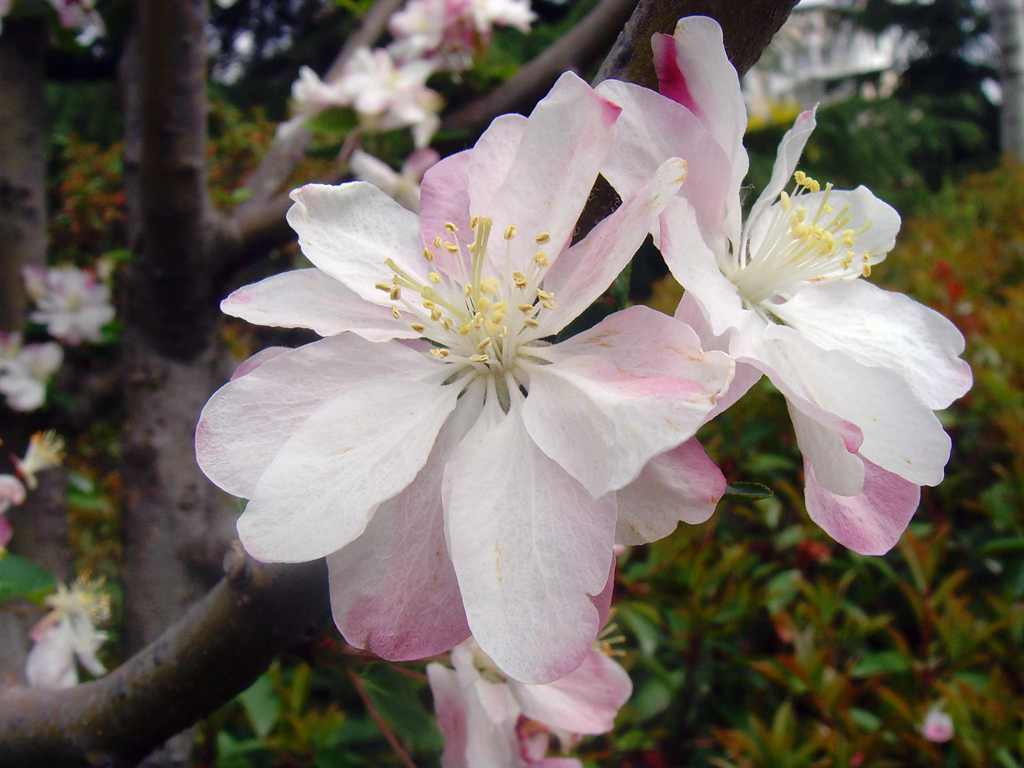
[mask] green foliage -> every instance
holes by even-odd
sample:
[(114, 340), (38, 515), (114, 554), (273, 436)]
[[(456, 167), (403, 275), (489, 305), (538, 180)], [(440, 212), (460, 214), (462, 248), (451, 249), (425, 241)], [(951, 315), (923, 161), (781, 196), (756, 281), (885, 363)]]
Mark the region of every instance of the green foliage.
[(28, 559), (6, 552), (0, 559), (0, 604), (17, 598), (39, 603), (55, 589), (55, 580), (52, 575)]

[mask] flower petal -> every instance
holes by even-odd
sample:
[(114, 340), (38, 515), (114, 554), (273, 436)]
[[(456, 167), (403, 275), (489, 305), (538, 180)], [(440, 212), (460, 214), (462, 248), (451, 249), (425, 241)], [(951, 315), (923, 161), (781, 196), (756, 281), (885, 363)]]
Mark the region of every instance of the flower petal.
[(578, 480), (596, 498), (631, 483), (650, 459), (690, 439), (733, 377), (733, 361), (722, 352), (702, 352), (696, 335), (687, 326), (649, 308), (636, 306), (612, 315), (584, 333), (539, 352), (552, 365), (530, 365), (529, 395), (524, 411), (524, 423), (539, 447)]
[(920, 487), (866, 460), (864, 464), (865, 476), (862, 493), (855, 496), (842, 496), (831, 492), (818, 482), (812, 465), (805, 460), (805, 499), (809, 516), (837, 542), (862, 555), (882, 555), (889, 551), (898, 541), (918, 507), (920, 496)]
[[(224, 313), (258, 325), (294, 328), (307, 328), (322, 336), (330, 336), (350, 330), (370, 341), (385, 341), (396, 338), (415, 338), (421, 335), (410, 329), (409, 324), (393, 318), (389, 306), (369, 302), (335, 279), (317, 269), (298, 269), (272, 276), (233, 291), (220, 305)], [(377, 297), (385, 298), (386, 294), (377, 291)]]
[(445, 541), (442, 484), (445, 463), (482, 410), (482, 383), (467, 390), (439, 434), (426, 464), (410, 485), (397, 496), (381, 504), (361, 537), (326, 558), (330, 574), (332, 610), (336, 624), (349, 643), (392, 661), (416, 659), (443, 653), (470, 636), (457, 581)]
[[(761, 218), (761, 214), (774, 203), (794, 175), (806, 143), (816, 126), (815, 110), (807, 110), (799, 114), (793, 125), (783, 137), (777, 150), (777, 155), (769, 182), (755, 202), (747, 219), (749, 228), (756, 227)], [(745, 234), (745, 238), (750, 236)]]
[(230, 379), (232, 381), (250, 373), (264, 363), (276, 357), (293, 351), (292, 348), (280, 346), (267, 347), (255, 353), (238, 365), (233, 372)]
[(425, 281), (425, 270), (417, 216), (404, 208), (383, 192), (367, 182), (350, 182), (336, 186), (309, 184), (293, 191), (290, 195), (295, 202), (287, 213), (287, 221), (297, 233), (303, 254), (317, 267), (346, 286), (367, 301), (374, 302), (382, 295), (374, 286), (378, 282), (390, 282), (393, 273), (384, 262), (392, 258), (399, 267)]
[(664, 160), (674, 157), (684, 158), (688, 165), (688, 175), (682, 191), (694, 208), (703, 231), (712, 232), (721, 228), (726, 208), (726, 196), (729, 192), (728, 175), (721, 172), (729, 160), (717, 141), (693, 113), (655, 91), (630, 83), (607, 79), (596, 88), (599, 93), (619, 105), (623, 111), (616, 125), (615, 144), (600, 171), (623, 200), (641, 188)]
[(951, 322), (940, 314), (901, 293), (886, 291), (862, 279), (809, 286), (801, 290), (789, 301), (777, 307), (777, 314), (815, 345), (824, 349), (840, 350), (864, 365), (886, 368), (898, 371), (925, 404), (934, 409), (945, 408), (968, 391), (972, 383), (971, 367), (959, 357), (964, 351), (964, 337)]
[(544, 685), (525, 685), (510, 681), (509, 685), (525, 716), (550, 727), (581, 734), (598, 734), (612, 731), (616, 714), (632, 693), (632, 685), (628, 674), (614, 661), (598, 651), (590, 650), (581, 665), (563, 678)]
[(628, 546), (643, 544), (658, 540), (672, 533), (680, 521), (692, 524), (704, 523), (712, 515), (726, 488), (726, 479), (694, 437), (680, 446), (653, 459), (646, 464), (638, 478), (617, 493), (619, 511), (616, 532), (616, 543)]
[(860, 432), (853, 424), (847, 424), (820, 409), (809, 409), (807, 404), (792, 397), (787, 404), (799, 448), (807, 463), (817, 468), (817, 476), (821, 484), (831, 492), (845, 496), (855, 496), (861, 493), (864, 485), (865, 475), (864, 461), (856, 454), (863, 439)]
[(466, 761), (467, 740), (468, 730), (466, 706), (456, 672), (438, 663), (431, 663), (426, 667), (427, 676), (433, 699), (438, 724), (444, 737), (444, 751), (442, 755), (442, 768), (471, 768)]
[(651, 229), (657, 227), (658, 216), (679, 188), (686, 174), (685, 163), (676, 157), (661, 164), (653, 177), (611, 214), (604, 219), (583, 239), (560, 256), (545, 277), (544, 286), (557, 297), (557, 307), (541, 314), (540, 336), (554, 335), (580, 314), (609, 287), (643, 243)]
[(661, 217), (660, 249), (667, 265), (675, 278), (699, 303), (713, 333), (719, 336), (750, 321), (751, 312), (743, 308), (740, 296), (735, 286), (723, 273), (715, 255), (702, 238), (693, 208), (685, 199), (677, 198), (669, 203)]
[[(567, 245), (601, 167), (612, 145), (614, 124), (620, 112), (619, 108), (599, 95), (574, 73), (564, 72), (549, 93), (532, 111), (505, 180), (487, 202), (489, 210), (477, 209), (476, 197), (471, 198), (474, 214), (493, 218), (493, 231), (499, 236), (513, 224), (524, 237), (532, 238), (543, 231), (550, 235), (550, 256), (557, 256)], [(477, 155), (474, 149), (474, 160), (485, 164), (490, 158)]]
[(74, 653), (70, 632), (64, 624), (53, 624), (35, 642), (26, 659), (26, 678), (30, 687), (44, 689), (64, 689), (74, 687), (78, 682), (78, 674), (75, 666)]
[(598, 611), (591, 598), (605, 587), (611, 562), (615, 512), (614, 498), (593, 500), (582, 487), (536, 447), (522, 422), (522, 403), (515, 399), (505, 415), (493, 397), (489, 397), (485, 412), (457, 450), (445, 473), (445, 505), (448, 540), (471, 630), (480, 646), (506, 674), (525, 682), (547, 682), (563, 676), (580, 664), (598, 633)]

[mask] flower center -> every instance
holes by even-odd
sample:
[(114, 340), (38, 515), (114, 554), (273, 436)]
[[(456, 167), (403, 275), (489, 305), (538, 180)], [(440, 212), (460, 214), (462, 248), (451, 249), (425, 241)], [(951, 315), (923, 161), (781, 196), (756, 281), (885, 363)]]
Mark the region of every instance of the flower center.
[(823, 191), (819, 182), (798, 170), (794, 177), (795, 185), (792, 193), (781, 192), (777, 203), (770, 206), (759, 218), (768, 217), (766, 226), (760, 227), (757, 220), (750, 222), (750, 231), (744, 235), (738, 266), (734, 265), (726, 272), (748, 304), (770, 308), (770, 300), (798, 289), (802, 284), (870, 276), (872, 265), (882, 260), (883, 255), (857, 249), (857, 240), (870, 226), (869, 222), (856, 229), (851, 228), (852, 218), (848, 205), (836, 212), (830, 202), (831, 184), (826, 184)]
[[(393, 317), (408, 320), (412, 330), (435, 345), (429, 354), (442, 363), (503, 379), (508, 374), (516, 375), (516, 363), (522, 357), (529, 357), (532, 349), (540, 344), (541, 312), (555, 308), (555, 295), (540, 286), (551, 262), (543, 249), (551, 240), (547, 232), (537, 233), (529, 246), (534, 255), (523, 259), (524, 242), (514, 225), (508, 226), (502, 235), (503, 245), (492, 247), (492, 219), (475, 215), (471, 220), (473, 240), (464, 243), (456, 224), (446, 223), (444, 235), (438, 235), (421, 253), (431, 268), (424, 283), (389, 259), (385, 262), (394, 274), (391, 283), (379, 283), (375, 286), (389, 295)], [(458, 258), (457, 275), (437, 270), (434, 264), (442, 249)]]

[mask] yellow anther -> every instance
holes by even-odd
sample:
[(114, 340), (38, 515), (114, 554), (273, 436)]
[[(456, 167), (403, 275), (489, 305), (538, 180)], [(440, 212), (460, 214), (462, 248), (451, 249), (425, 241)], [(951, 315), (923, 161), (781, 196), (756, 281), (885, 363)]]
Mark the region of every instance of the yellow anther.
[(812, 193), (816, 193), (820, 191), (821, 187), (819, 182), (812, 178), (808, 178), (806, 186)]
[(447, 250), (452, 253), (458, 253), (459, 249), (458, 245), (452, 242), (445, 241), (442, 246)]
[(545, 243), (550, 240), (550, 234), (547, 232), (542, 232), (535, 236), (535, 242), (539, 244)]
[(533, 318), (527, 318), (523, 321), (526, 326), (534, 328), (539, 326), (539, 321)]
[(423, 256), (427, 262), (432, 262), (434, 258), (433, 252), (428, 248), (424, 246), (423, 252)]
[(807, 178), (806, 174), (801, 170), (797, 170), (794, 175), (794, 179), (797, 185), (801, 186), (805, 186)]
[(440, 320), (443, 314), (441, 310), (435, 307), (431, 311), (431, 319), (436, 322)]
[(442, 239), (440, 235), (436, 236), (433, 241), (433, 244), (435, 248), (441, 247), (442, 243)]
[(478, 302), (476, 306), (480, 313), (485, 312), (492, 306), (491, 301), (485, 297), (481, 297)]
[(458, 330), (459, 334), (463, 336), (468, 335), (472, 329), (472, 322), (467, 322), (462, 325)]
[(532, 312), (534, 308), (533, 304), (523, 303), (516, 306), (524, 314)]
[(542, 289), (538, 289), (537, 294), (538, 298), (542, 300), (550, 300), (554, 299), (554, 293)]
[(488, 336), (481, 340), (477, 345), (477, 350), (480, 352), (484, 352), (493, 343), (492, 338)]
[(435, 348), (430, 350), (430, 353), (434, 356), (439, 359), (443, 359), (448, 357), (450, 353), (448, 349), (444, 348)]
[(862, 274), (864, 278), (870, 277), (871, 273), (871, 265), (869, 262), (865, 262), (862, 269)]
[(472, 362), (477, 363), (483, 363), (485, 364), (489, 362), (489, 356), (486, 354), (474, 354), (469, 358)]
[(516, 225), (509, 224), (506, 228), (504, 232), (504, 240), (510, 240), (516, 236), (517, 230)]
[(478, 329), (482, 327), (485, 321), (484, 316), (478, 311), (474, 316), (472, 322), (473, 326)]
[(782, 206), (784, 211), (789, 211), (791, 206), (791, 199), (788, 193), (784, 189), (780, 194), (780, 202)]
[(549, 262), (548, 258), (544, 252), (539, 251), (534, 255), (533, 260), (538, 266), (543, 268), (549, 266)]
[(382, 291), (386, 293), (390, 293), (392, 291), (393, 285), (388, 283), (379, 282), (375, 284), (375, 288)]
[(452, 329), (453, 325), (450, 319), (444, 316), (441, 320), (442, 325), (445, 329), (450, 331)]
[(397, 307), (392, 306), (391, 311), (393, 318), (396, 320), (400, 319), (401, 314)]
[(513, 281), (516, 287), (521, 289), (526, 287), (528, 281), (526, 277), (523, 273), (515, 270), (512, 274)]
[(475, 230), (479, 221), (479, 216), (473, 216), (470, 220), (470, 228)]
[(441, 279), (441, 274), (435, 271), (428, 272), (428, 278), (432, 284), (436, 284), (440, 283)]
[(854, 245), (856, 233), (852, 229), (847, 229), (842, 232), (841, 236), (843, 245), (850, 247)]
[(393, 286), (389, 293), (390, 299), (394, 300), (398, 300), (401, 296), (401, 289), (397, 286)]
[(417, 322), (410, 325), (411, 329), (418, 333), (422, 333), (425, 329), (425, 326), (422, 324)]
[(490, 277), (481, 281), (481, 290), (486, 293), (496, 296), (500, 293), (500, 283), (496, 278)]
[(458, 230), (456, 225), (452, 222), (446, 222), (443, 227), (450, 233), (457, 233)]

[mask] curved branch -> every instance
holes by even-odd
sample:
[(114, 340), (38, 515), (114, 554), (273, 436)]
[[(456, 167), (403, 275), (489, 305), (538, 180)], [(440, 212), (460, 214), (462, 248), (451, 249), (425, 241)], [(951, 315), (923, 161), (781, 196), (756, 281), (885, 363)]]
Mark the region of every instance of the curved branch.
[(444, 127), (450, 129), (470, 129), (483, 126), (497, 115), (528, 110), (544, 95), (562, 72), (571, 69), (582, 69), (596, 59), (615, 40), (616, 32), (626, 22), (635, 4), (632, 0), (603, 0), (574, 28), (550, 46), (541, 54), (522, 67), (515, 76), (488, 95), (467, 105), (444, 120)]
[(300, 565), (276, 566), (255, 563), (234, 550), (226, 578), (163, 635), (104, 678), (65, 690), (7, 689), (0, 692), (0, 766), (131, 766), (173, 735), (196, 722), (248, 687), (280, 652), (314, 637), (330, 616), (326, 569), (322, 560)]

